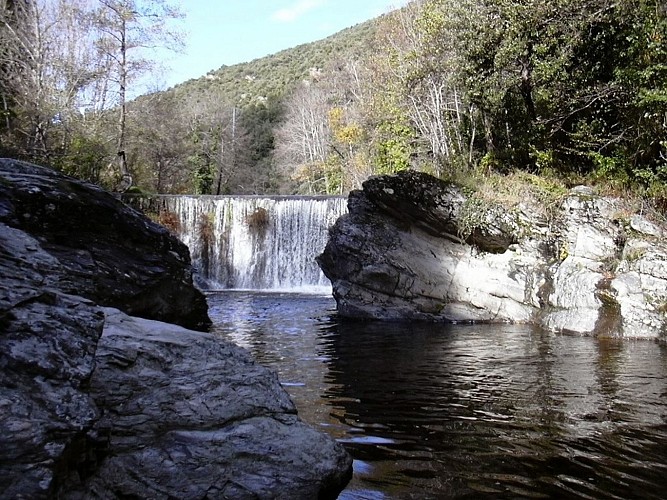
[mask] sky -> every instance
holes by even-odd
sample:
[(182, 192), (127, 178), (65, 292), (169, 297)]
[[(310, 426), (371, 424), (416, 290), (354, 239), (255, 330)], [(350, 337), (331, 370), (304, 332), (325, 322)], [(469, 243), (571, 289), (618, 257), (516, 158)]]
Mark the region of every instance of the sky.
[(180, 6), (186, 17), (182, 23), (185, 27), (186, 47), (182, 53), (160, 52), (158, 57), (165, 69), (154, 74), (152, 85), (158, 90), (165, 89), (187, 80), (200, 77), (223, 66), (246, 62), (292, 47), (324, 38), (346, 28), (378, 16), (405, 4), (406, 0), (180, 0)]

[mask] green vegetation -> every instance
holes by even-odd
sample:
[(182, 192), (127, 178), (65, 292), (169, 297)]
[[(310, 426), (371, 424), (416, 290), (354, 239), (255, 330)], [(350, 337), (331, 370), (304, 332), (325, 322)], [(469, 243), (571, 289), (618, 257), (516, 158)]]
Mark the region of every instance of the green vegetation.
[(646, 252), (646, 248), (633, 248), (624, 255), (625, 260), (629, 262), (634, 262), (639, 260), (644, 256)]
[[(224, 67), (168, 90), (142, 96), (127, 104), (125, 142), (127, 166), (136, 184), (150, 192), (218, 194), (245, 193), (344, 193), (359, 186), (367, 176), (415, 168), (464, 185), (479, 203), (514, 205), (530, 197), (549, 211), (573, 184), (590, 184), (601, 192), (648, 199), (658, 210), (667, 210), (667, 6), (658, 0), (420, 0), (380, 18), (343, 31), (331, 37), (242, 64)], [(23, 94), (8, 76), (26, 54), (5, 49), (8, 61), (0, 75), (1, 112), (0, 153), (48, 164), (66, 172), (112, 188), (120, 181), (115, 152), (118, 148), (117, 101), (84, 116), (72, 109), (76, 102), (56, 99), (58, 87), (50, 88), (55, 98), (45, 100), (31, 112), (19, 103)], [(9, 41), (31, 12), (11, 9), (12, 1), (0, 9), (0, 36)]]
[(197, 79), (190, 80), (169, 90), (179, 99), (190, 102), (195, 102), (213, 93), (222, 101), (235, 104), (241, 108), (250, 108), (273, 99), (281, 99), (292, 90), (295, 85), (303, 80), (319, 76), (324, 68), (332, 61), (353, 56), (359, 57), (366, 54), (373, 38), (376, 26), (375, 22), (368, 22), (342, 31), (328, 38), (312, 43), (305, 44), (248, 62), (230, 66), (224, 66)]

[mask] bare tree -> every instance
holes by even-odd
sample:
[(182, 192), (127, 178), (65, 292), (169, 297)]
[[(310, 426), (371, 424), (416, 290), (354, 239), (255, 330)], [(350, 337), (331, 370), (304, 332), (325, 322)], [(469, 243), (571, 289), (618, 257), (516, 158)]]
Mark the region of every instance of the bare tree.
[[(142, 1), (114, 0), (0, 0), (0, 96), (3, 144), (17, 155), (36, 160), (44, 160), (75, 175), (81, 174), (76, 160), (67, 158), (69, 154), (94, 147), (98, 157), (103, 142), (100, 136), (110, 108), (116, 107), (119, 111), (115, 147), (122, 179), (129, 186), (131, 178), (126, 159), (127, 109), (128, 85), (151, 67), (149, 49), (159, 46), (181, 47), (180, 33), (173, 30), (168, 21), (180, 18), (180, 13), (163, 0)], [(94, 181), (99, 181), (100, 166), (94, 166), (83, 176)]]
[(129, 126), (128, 155), (132, 157), (134, 165), (133, 174), (140, 185), (159, 193), (177, 193), (188, 192), (191, 187), (189, 173), (185, 167), (187, 126), (175, 95), (158, 92), (138, 98), (133, 102), (130, 111), (132, 119), (128, 122)]
[[(391, 79), (398, 83), (399, 101), (413, 126), (427, 146), (429, 152), (435, 160), (434, 166), (438, 174), (441, 163), (450, 164), (458, 158), (470, 158), (471, 147), (463, 133), (465, 123), (475, 123), (465, 119), (471, 112), (456, 76), (456, 62), (451, 43), (445, 37), (449, 34), (440, 28), (447, 14), (437, 10), (431, 2), (414, 2), (394, 13), (385, 26), (385, 45), (390, 62), (384, 66)], [(474, 138), (475, 132), (472, 128), (466, 135)]]
[(327, 100), (327, 93), (323, 86), (309, 82), (304, 82), (293, 92), (286, 106), (287, 112), (283, 123), (276, 133), (275, 159), (278, 169), (301, 185), (300, 190), (309, 193), (318, 191), (315, 186), (319, 183), (326, 183), (326, 176), (323, 170), (329, 153), (330, 133), (328, 117), (329, 108)]
[[(6, 124), (11, 133), (15, 136), (24, 153), (38, 151), (43, 154), (46, 149), (46, 138), (48, 122), (52, 115), (52, 105), (48, 101), (48, 81), (49, 73), (47, 69), (50, 47), (49, 39), (55, 22), (49, 15), (47, 9), (32, 1), (24, 2), (5, 1), (0, 8), (0, 17), (2, 24), (2, 53), (1, 76), (4, 106), (8, 110)], [(14, 120), (9, 121), (10, 113)]]
[(370, 77), (367, 62), (348, 55), (344, 55), (330, 64), (326, 69), (326, 77), (322, 82), (327, 88), (330, 106), (329, 112), (330, 148), (337, 158), (341, 166), (340, 193), (352, 189), (359, 189), (363, 181), (374, 172), (370, 158), (369, 137), (368, 131), (371, 127), (371, 109), (375, 90), (369, 85)]
[(221, 100), (214, 90), (199, 96), (195, 99), (187, 100), (182, 105), (182, 113), (183, 121), (189, 124), (189, 132), (184, 135), (190, 137), (190, 149), (194, 154), (190, 156), (195, 159), (193, 168), (200, 173), (193, 172), (195, 176), (205, 176), (207, 180), (204, 191), (208, 194), (223, 194), (244, 192), (248, 189), (247, 182), (252, 174), (250, 167), (249, 149), (250, 137), (243, 121), (243, 110), (233, 103)]
[(182, 45), (181, 32), (170, 28), (169, 21), (183, 16), (173, 5), (164, 0), (137, 1), (133, 0), (98, 0), (100, 7), (97, 13), (97, 28), (101, 35), (97, 44), (102, 59), (113, 61), (113, 81), (117, 85), (118, 107), (117, 138), (116, 142), (117, 158), (121, 179), (121, 188), (128, 189), (133, 182), (127, 162), (126, 143), (127, 121), (127, 93), (129, 83), (151, 68), (151, 61), (146, 56), (146, 50), (153, 49), (159, 46), (179, 50)]

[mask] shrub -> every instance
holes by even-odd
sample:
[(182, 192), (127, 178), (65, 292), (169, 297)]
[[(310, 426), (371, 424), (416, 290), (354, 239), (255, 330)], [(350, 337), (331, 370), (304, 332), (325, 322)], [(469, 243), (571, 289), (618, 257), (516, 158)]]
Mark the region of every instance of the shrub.
[(179, 217), (176, 213), (168, 211), (161, 211), (158, 215), (157, 222), (169, 230), (172, 234), (178, 234), (181, 230), (181, 222)]
[(262, 207), (258, 208), (252, 213), (246, 217), (246, 223), (251, 230), (259, 231), (267, 228), (269, 224), (270, 220), (268, 211)]
[(198, 227), (198, 236), (200, 243), (203, 247), (207, 248), (211, 246), (214, 240), (214, 219), (213, 214), (203, 213), (199, 216)]

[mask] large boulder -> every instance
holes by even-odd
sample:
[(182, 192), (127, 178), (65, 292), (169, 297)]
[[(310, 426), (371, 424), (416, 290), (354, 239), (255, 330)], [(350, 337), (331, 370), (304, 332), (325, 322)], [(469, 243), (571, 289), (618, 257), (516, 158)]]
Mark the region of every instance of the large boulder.
[(351, 473), (351, 459), (342, 447), (327, 436), (314, 430), (299, 419), (295, 407), (274, 373), (255, 363), (246, 351), (209, 334), (189, 331), (177, 326), (129, 317), (117, 310), (105, 309), (106, 323), (96, 356), (97, 365), (90, 381), (90, 393), (101, 412), (101, 419), (94, 424), (90, 447), (105, 458), (95, 470), (87, 474), (72, 474), (61, 488), (60, 497), (73, 499), (102, 498), (232, 498), (236, 499), (277, 498), (303, 499), (335, 498), (349, 480)]
[(84, 183), (46, 168), (10, 159), (0, 159), (0, 222), (21, 230), (38, 240), (42, 248), (59, 262), (62, 271), (57, 275), (58, 287), (63, 292), (88, 298), (98, 304), (121, 309), (132, 315), (178, 324), (192, 329), (205, 330), (210, 323), (205, 296), (193, 285), (189, 251), (186, 246), (164, 229), (97, 186)]
[(331, 229), (329, 242), (318, 261), (325, 274), (332, 282), (334, 295), (340, 314), (351, 317), (396, 320), (410, 319), (459, 322), (482, 321), (531, 321), (539, 304), (539, 299), (531, 286), (544, 280), (536, 266), (536, 252), (525, 253), (506, 250), (518, 239), (519, 219), (497, 209), (474, 216), (490, 221), (485, 227), (470, 228), (471, 217), (465, 206), (466, 196), (457, 188), (425, 174), (409, 171), (398, 175), (373, 178), (365, 182), (363, 191), (355, 191), (350, 194), (347, 214), (341, 217)]
[(0, 159), (0, 499), (31, 498), (334, 498), (350, 478), (352, 461), (343, 448), (327, 436), (307, 427), (298, 417), (293, 404), (273, 373), (253, 362), (245, 351), (209, 334), (126, 314), (130, 313), (204, 329), (209, 323), (204, 296), (192, 286), (188, 249), (156, 225), (97, 188), (33, 165)]
[(98, 340), (103, 330), (104, 314), (90, 302), (81, 298), (64, 294), (51, 286), (62, 269), (57, 260), (43, 250), (36, 240), (23, 232), (0, 223), (0, 498), (45, 498), (53, 491), (58, 469), (65, 467), (70, 453), (84, 443), (87, 431), (99, 417), (98, 409), (85, 388), (94, 368), (94, 357)]
[(377, 176), (364, 182), (363, 189), (350, 193), (347, 213), (331, 228), (329, 242), (317, 262), (331, 282), (339, 313), (347, 317), (389, 320), (416, 320), (462, 322), (509, 322), (538, 324), (550, 330), (592, 334), (655, 337), (664, 336), (667, 326), (667, 247), (661, 237), (666, 231), (637, 214), (626, 217), (621, 201), (594, 196), (590, 188), (575, 188), (548, 214), (527, 200), (512, 208), (465, 195), (464, 190), (423, 173), (408, 171), (392, 176)]

